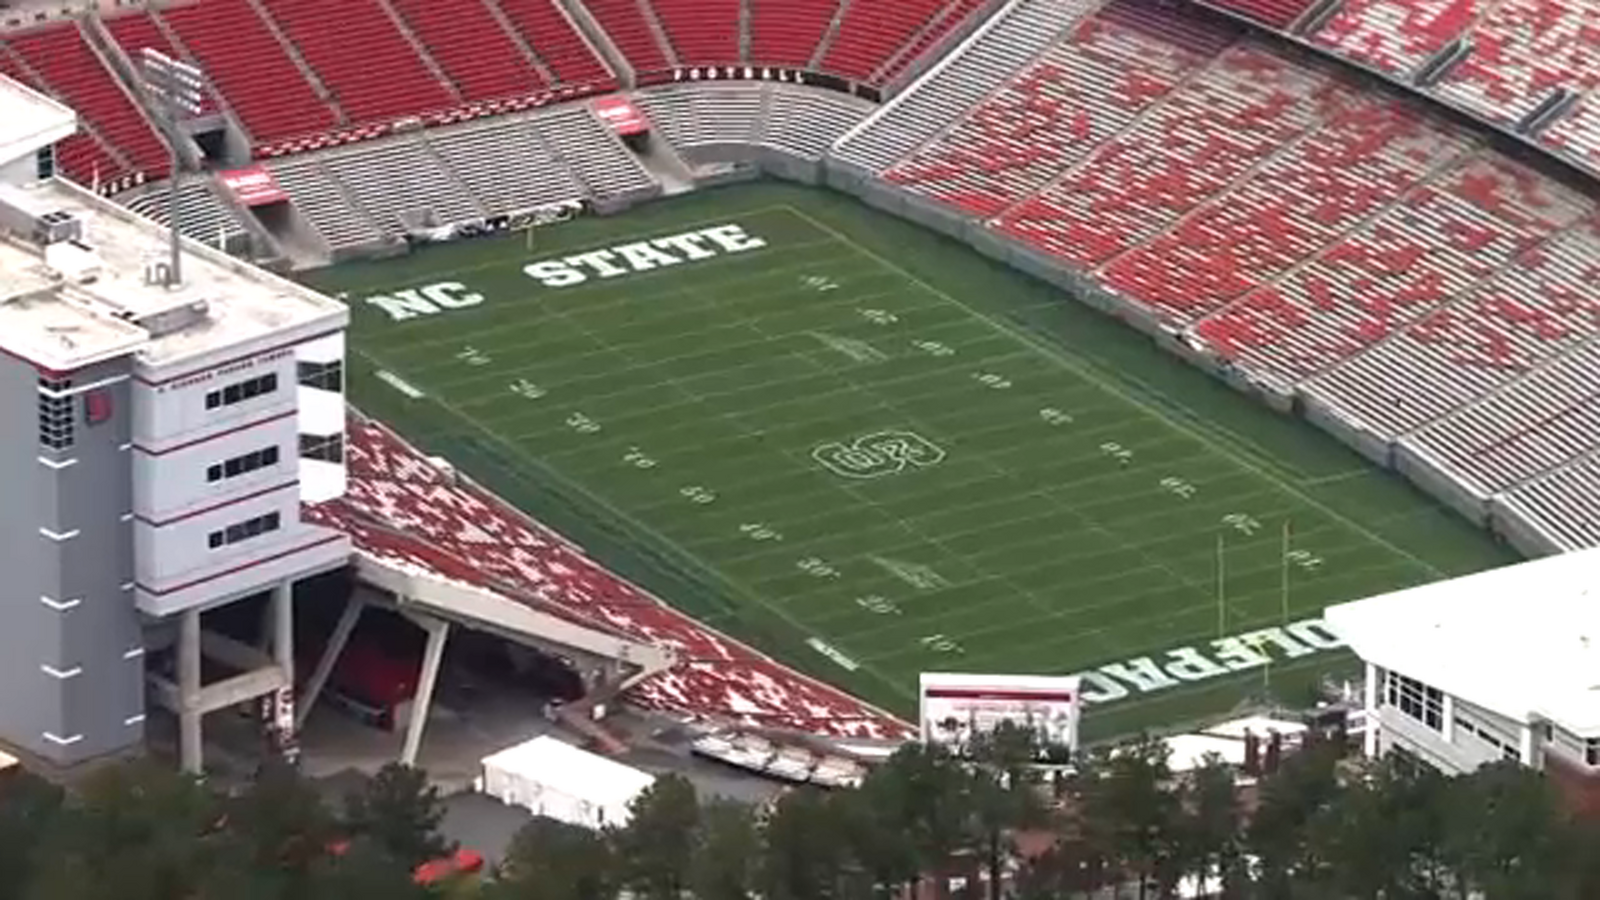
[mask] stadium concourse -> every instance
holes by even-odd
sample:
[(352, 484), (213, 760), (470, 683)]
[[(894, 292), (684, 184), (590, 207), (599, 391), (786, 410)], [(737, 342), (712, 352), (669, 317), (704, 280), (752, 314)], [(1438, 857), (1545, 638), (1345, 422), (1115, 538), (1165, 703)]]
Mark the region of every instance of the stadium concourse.
[[(165, 169), (164, 151), (131, 88), (139, 48), (153, 47), (197, 63), (212, 79), (211, 103), (196, 123), (198, 158), (254, 167), (270, 198), (258, 205), (219, 179), (190, 182), (180, 199), (179, 223), (194, 238), (270, 249), (262, 256), (325, 263), (402, 246), (419, 213), (445, 226), (566, 202), (609, 211), (753, 170), (835, 187), (963, 240), (1145, 330), (1175, 352), (1282, 409), (1295, 411), (1532, 555), (1600, 545), (1600, 232), (1592, 176), (1600, 173), (1600, 2), (1591, 0), (1226, 0), (1203, 5), (1129, 0), (490, 0), (444, 5), (411, 0), (203, 0), (20, 26), (0, 35), (0, 71), (80, 109), (83, 128), (54, 159), (65, 174), (159, 217), (162, 196), (137, 189)], [(644, 595), (478, 489), (453, 482), (381, 425), (357, 417), (350, 428), (351, 496), (307, 513), (350, 529), (368, 557), (413, 565), (440, 578), (513, 587), (572, 616), (680, 648), (688, 662), (631, 690), (640, 704), (841, 736), (903, 735), (905, 725), (724, 639)], [(600, 102), (621, 95), (647, 118), (650, 141), (625, 140), (600, 116)]]

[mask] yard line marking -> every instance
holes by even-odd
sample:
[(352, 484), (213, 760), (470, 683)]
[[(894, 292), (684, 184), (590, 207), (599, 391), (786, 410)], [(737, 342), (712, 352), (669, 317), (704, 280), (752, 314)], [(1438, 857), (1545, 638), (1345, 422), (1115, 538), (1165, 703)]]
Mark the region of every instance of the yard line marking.
[(1104, 389), (1166, 422), (1173, 428), (1187, 433), (1201, 443), (1235, 459), (1238, 464), (1281, 486), (1284, 490), (1301, 498), (1306, 504), (1343, 523), (1353, 530), (1364, 534), (1373, 542), (1410, 561), (1436, 577), (1442, 578), (1447, 574), (1430, 563), (1299, 490), (1276, 473), (1269, 472), (1253, 460), (1241, 457), (1223, 447), (1219, 441), (1178, 420), (1159, 415), (1148, 401), (1135, 396), (1071, 361), (1058, 349), (1043, 344), (1036, 338), (958, 300), (872, 250), (862, 246), (846, 235), (787, 203), (786, 208), (797, 217), (807, 221), (820, 230), (831, 234), (864, 255), (877, 260), (886, 267), (899, 272), (911, 282), (936, 295), (943, 297), (997, 328), (1015, 334), (1023, 342), (1039, 348), (1064, 368), (1091, 382), (1101, 385)]

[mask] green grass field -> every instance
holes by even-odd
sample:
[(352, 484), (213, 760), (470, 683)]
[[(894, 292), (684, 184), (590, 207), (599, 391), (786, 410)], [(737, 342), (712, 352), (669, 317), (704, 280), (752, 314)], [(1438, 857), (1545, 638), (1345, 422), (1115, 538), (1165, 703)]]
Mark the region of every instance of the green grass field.
[[(349, 293), (355, 320), (350, 360), (352, 400), (586, 546), (597, 558), (707, 622), (897, 712), (913, 716), (919, 671), (1072, 673), (1283, 622), (1286, 572), (1290, 618), (1314, 616), (1324, 605), (1510, 561), (1490, 540), (1311, 428), (1268, 411), (1165, 355), (1140, 335), (952, 242), (827, 192), (761, 183), (665, 201), (613, 219), (588, 219), (536, 232), (531, 250), (521, 236), (428, 249), (403, 259), (347, 265), (313, 275), (317, 287)], [(1222, 677), (1165, 685), (1096, 707), (1086, 723), (1091, 737), (1185, 721), (1222, 711), (1263, 688), (1298, 701), (1311, 678), (1349, 663), (1338, 653), (1320, 653)], [(739, 225), (765, 247), (563, 287), (546, 287), (522, 271), (531, 263), (725, 223)], [(365, 297), (457, 281), (484, 301), (397, 321)], [(392, 372), (427, 395), (411, 399), (372, 374)], [(1284, 522), (1293, 523), (1286, 565)]]

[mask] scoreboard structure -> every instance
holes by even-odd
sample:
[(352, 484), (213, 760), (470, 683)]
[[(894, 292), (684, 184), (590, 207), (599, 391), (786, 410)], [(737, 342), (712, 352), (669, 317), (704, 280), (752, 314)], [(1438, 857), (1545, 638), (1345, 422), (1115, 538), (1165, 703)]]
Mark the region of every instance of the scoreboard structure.
[(943, 745), (958, 755), (966, 755), (975, 735), (993, 731), (1004, 720), (1037, 731), (1053, 757), (1077, 751), (1082, 705), (1079, 676), (995, 675), (960, 673), (923, 673), (920, 677), (919, 703), (921, 738), (926, 743)]

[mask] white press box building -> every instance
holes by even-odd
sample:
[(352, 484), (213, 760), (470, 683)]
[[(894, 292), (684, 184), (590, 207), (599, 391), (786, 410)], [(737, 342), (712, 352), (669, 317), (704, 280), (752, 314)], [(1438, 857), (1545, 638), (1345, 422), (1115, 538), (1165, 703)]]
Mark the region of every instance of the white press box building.
[[(181, 246), (181, 282), (170, 285), (168, 231), (53, 175), (53, 145), (77, 128), (72, 111), (6, 78), (0, 82), (0, 310), (0, 607), (0, 741), (63, 765), (141, 744), (147, 694), (178, 712), (184, 762), (198, 767), (202, 714), (268, 694), (286, 698), (293, 679), (291, 586), (300, 578), (347, 563), (351, 551), (345, 534), (300, 521), (301, 502), (333, 498), (344, 492), (342, 371), (347, 310), (340, 303), (188, 240)], [(199, 612), (265, 592), (272, 592), (272, 654), (201, 631)], [(172, 677), (146, 671), (146, 654), (157, 640), (177, 645)], [(201, 652), (234, 674), (212, 685), (201, 684)]]
[(1600, 550), (1586, 550), (1500, 568), (1327, 608), (1326, 622), (1365, 662), (1366, 752), (1370, 757), (1400, 749), (1450, 774), (1467, 772), (1489, 762), (1508, 758), (1547, 771), (1582, 802), (1600, 789)]

